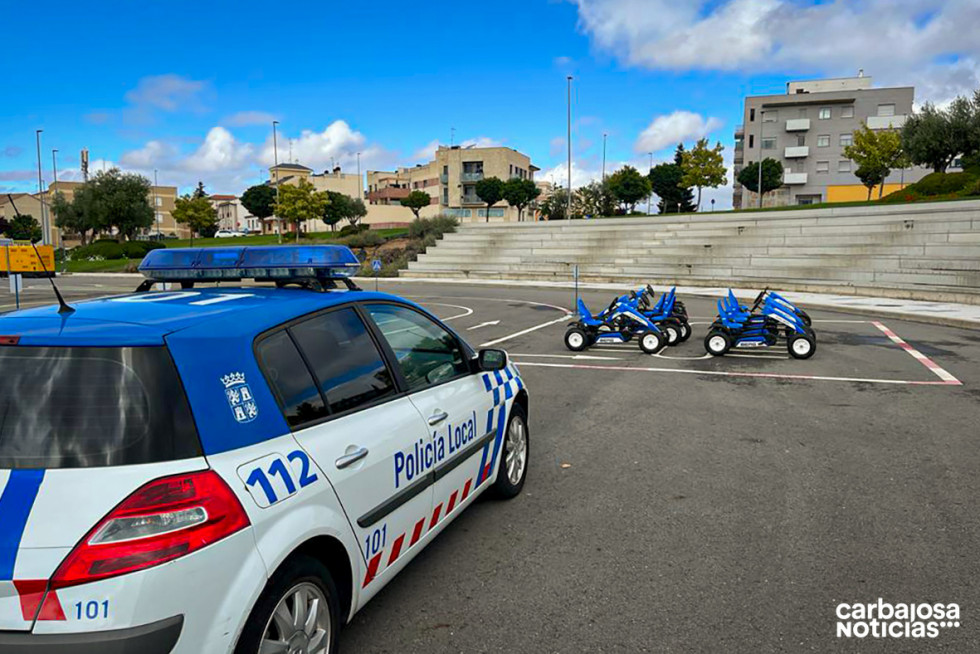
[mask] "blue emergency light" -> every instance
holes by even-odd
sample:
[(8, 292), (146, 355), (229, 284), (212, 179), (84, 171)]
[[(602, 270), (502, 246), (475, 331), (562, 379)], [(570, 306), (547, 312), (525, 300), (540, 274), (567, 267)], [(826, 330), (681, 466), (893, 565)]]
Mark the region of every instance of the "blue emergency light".
[(360, 262), (348, 247), (337, 245), (309, 245), (305, 246), (258, 246), (199, 248), (163, 248), (150, 251), (139, 264), (139, 271), (150, 280), (188, 282), (225, 281), (247, 279), (275, 281), (346, 279), (355, 275), (360, 268)]

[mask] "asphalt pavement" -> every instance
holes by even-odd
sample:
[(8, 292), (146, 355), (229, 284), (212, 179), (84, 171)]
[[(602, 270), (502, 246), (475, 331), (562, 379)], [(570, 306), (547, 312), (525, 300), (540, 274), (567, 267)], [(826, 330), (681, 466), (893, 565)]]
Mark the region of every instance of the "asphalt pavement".
[[(701, 341), (715, 310), (710, 299), (684, 298), (695, 325), (692, 340), (655, 356), (644, 355), (635, 342), (571, 353), (561, 344), (571, 290), (402, 283), (379, 282), (382, 289), (413, 298), (444, 318), (473, 345), (507, 348), (531, 392), (529, 475), (522, 495), (509, 502), (481, 501), (465, 512), (360, 613), (340, 636), (345, 652), (980, 652), (979, 517), (976, 505), (980, 495), (980, 332), (819, 310), (811, 311), (819, 346), (812, 360), (798, 361), (775, 349), (707, 359)], [(961, 626), (941, 629), (935, 639), (837, 639), (835, 609), (840, 602), (875, 602), (879, 598), (892, 603), (959, 603)], [(133, 289), (133, 279), (73, 278), (58, 280), (70, 299)], [(582, 297), (595, 310), (609, 304), (609, 291), (586, 291)], [(29, 280), (26, 302), (47, 302), (42, 280)]]

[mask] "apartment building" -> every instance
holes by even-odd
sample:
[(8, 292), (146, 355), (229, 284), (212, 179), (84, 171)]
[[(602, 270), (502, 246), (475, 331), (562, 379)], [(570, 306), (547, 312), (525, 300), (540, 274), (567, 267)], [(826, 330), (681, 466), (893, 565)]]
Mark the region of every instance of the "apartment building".
[(235, 230), (246, 230), (250, 232), (261, 232), (261, 224), (258, 218), (250, 214), (237, 196), (226, 194), (213, 194), (209, 199), (217, 214), (218, 229)]
[[(914, 87), (873, 88), (872, 78), (859, 73), (858, 77), (788, 82), (786, 94), (747, 97), (744, 102), (743, 123), (736, 128), (734, 158), (735, 176), (747, 164), (769, 157), (780, 161), (784, 169), (783, 186), (763, 196), (763, 206), (781, 206), (822, 202), (840, 202), (867, 199), (867, 190), (854, 174), (856, 166), (843, 155), (843, 149), (851, 143), (853, 132), (866, 123), (872, 130), (900, 128), (913, 109)], [(884, 184), (885, 195), (921, 178), (929, 172), (921, 168), (893, 171)], [(735, 180), (732, 205), (737, 209), (758, 207), (758, 195), (742, 186)]]
[[(190, 228), (176, 222), (172, 215), (177, 196), (177, 186), (151, 186), (148, 196), (149, 203), (154, 208), (154, 224), (147, 230), (151, 233), (159, 232), (165, 235), (173, 235), (179, 238), (190, 238)], [(60, 193), (64, 195), (67, 200), (71, 200), (75, 192), (82, 184), (81, 182), (60, 181), (50, 184), (40, 198), (45, 205), (50, 218), (49, 222), (51, 231), (48, 242), (56, 245), (60, 244), (60, 231), (55, 224), (55, 217), (51, 211), (51, 203), (55, 194)], [(65, 244), (70, 247), (78, 242), (72, 235), (66, 235)], [(33, 214), (40, 224), (40, 214)], [(22, 213), (27, 213), (21, 208)]]
[[(358, 174), (343, 173), (338, 165), (331, 170), (318, 174), (310, 168), (298, 163), (280, 163), (269, 168), (270, 179), (265, 183), (275, 186), (278, 182), (279, 186), (289, 184), (298, 185), (302, 180), (311, 183), (317, 191), (329, 191), (343, 194), (350, 197), (363, 199), (363, 190), (361, 178)], [(270, 217), (260, 221), (261, 225), (256, 228), (265, 233), (275, 233), (279, 226), (278, 218)], [(303, 228), (312, 231), (324, 231), (330, 228), (321, 221), (310, 221)]]
[[(456, 216), (462, 223), (486, 220), (486, 207), (476, 194), (476, 183), (484, 178), (495, 177), (505, 181), (512, 178), (533, 180), (534, 173), (540, 169), (532, 164), (528, 156), (508, 147), (487, 147), (439, 146), (432, 161), (413, 167), (400, 168), (395, 171), (368, 171), (368, 201), (377, 205), (396, 204), (413, 190), (426, 191), (433, 199), (429, 212)], [(490, 210), (490, 221), (517, 221), (517, 211), (502, 202)]]

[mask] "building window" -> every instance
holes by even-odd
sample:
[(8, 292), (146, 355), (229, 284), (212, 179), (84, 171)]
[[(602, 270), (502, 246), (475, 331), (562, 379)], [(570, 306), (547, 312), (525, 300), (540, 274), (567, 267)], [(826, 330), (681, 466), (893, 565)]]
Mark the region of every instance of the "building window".
[(776, 148), (776, 138), (772, 137), (761, 138), (761, 146), (763, 150), (772, 150)]
[(829, 161), (816, 161), (816, 173), (829, 173)]
[(805, 134), (797, 134), (797, 146), (805, 146), (806, 144), (806, 138)]
[(443, 175), (448, 175), (449, 171), (449, 167), (448, 165), (444, 165), (443, 168)]
[(841, 118), (854, 118), (854, 106), (846, 106), (841, 108)]
[(756, 111), (754, 107), (750, 109), (749, 119), (750, 123), (755, 121), (755, 115)]
[(753, 148), (754, 146), (754, 135), (749, 134), (749, 142), (748, 146), (749, 148)]
[(838, 172), (845, 173), (851, 171), (851, 160), (840, 160), (838, 163)]
[(831, 107), (824, 107), (819, 109), (819, 113), (818, 116), (820, 120), (827, 120), (831, 118)]
[(840, 146), (843, 147), (852, 145), (853, 141), (853, 137), (852, 134), (840, 134)]
[(895, 104), (878, 104), (877, 115), (880, 117), (890, 117), (895, 116)]
[(463, 173), (483, 173), (483, 161), (477, 161), (475, 162), (463, 162)]
[(818, 135), (817, 140), (817, 147), (829, 147), (830, 139), (830, 135)]
[(158, 196), (154, 197), (155, 206), (159, 207), (162, 206), (163, 202), (162, 203), (162, 198)]

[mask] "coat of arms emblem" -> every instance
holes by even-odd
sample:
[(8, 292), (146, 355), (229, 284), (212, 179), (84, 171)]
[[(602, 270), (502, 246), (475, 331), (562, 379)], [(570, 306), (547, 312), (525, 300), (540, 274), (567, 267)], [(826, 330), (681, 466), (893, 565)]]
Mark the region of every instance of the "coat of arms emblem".
[(258, 414), (257, 406), (251, 388), (246, 382), (244, 373), (234, 372), (221, 377), (221, 382), (224, 386), (226, 398), (237, 422), (244, 424), (250, 422), (256, 418)]

